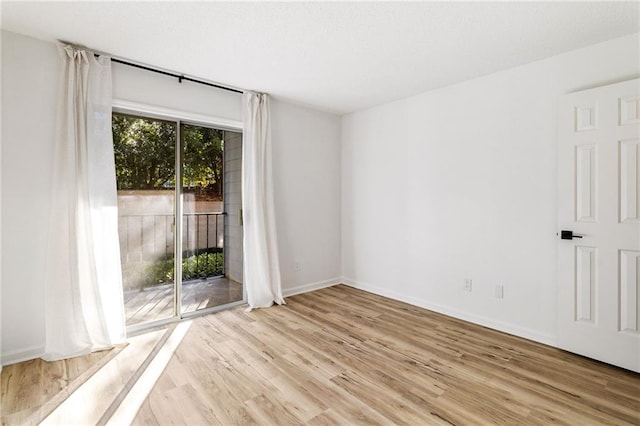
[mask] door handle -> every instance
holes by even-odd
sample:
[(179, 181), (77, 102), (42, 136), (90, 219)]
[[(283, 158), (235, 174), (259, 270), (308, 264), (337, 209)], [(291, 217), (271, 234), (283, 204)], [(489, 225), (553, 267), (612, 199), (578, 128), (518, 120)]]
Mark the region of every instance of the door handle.
[(567, 230), (562, 230), (561, 233), (561, 239), (567, 240), (571, 240), (574, 238), (583, 238), (582, 236), (576, 235), (573, 234), (573, 231)]

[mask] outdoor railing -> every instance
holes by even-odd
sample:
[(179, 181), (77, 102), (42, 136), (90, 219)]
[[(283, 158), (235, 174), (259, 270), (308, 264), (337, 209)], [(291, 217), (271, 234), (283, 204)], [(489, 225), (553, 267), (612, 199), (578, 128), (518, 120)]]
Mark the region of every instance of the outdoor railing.
[[(130, 214), (119, 216), (119, 226), (120, 244), (123, 261), (142, 260), (148, 258), (155, 258), (159, 255), (171, 255), (174, 251), (174, 214)], [(183, 255), (217, 252), (223, 248), (224, 222), (223, 217), (226, 213), (220, 212), (204, 212), (200, 213), (184, 213), (183, 222)]]
[[(121, 258), (125, 288), (139, 288), (173, 281), (173, 260), (175, 249), (174, 214), (125, 214), (119, 216), (119, 230)], [(224, 240), (224, 212), (198, 212), (196, 213), (184, 213), (182, 223), (182, 240), (183, 280), (224, 275), (224, 263), (222, 255)]]

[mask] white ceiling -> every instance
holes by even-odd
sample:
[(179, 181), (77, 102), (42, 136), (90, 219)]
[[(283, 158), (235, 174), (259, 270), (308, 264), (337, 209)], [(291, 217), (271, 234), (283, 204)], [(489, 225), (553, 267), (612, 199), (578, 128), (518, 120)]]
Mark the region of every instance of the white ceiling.
[(402, 2), (349, 3), (321, 2), (302, 3), (192, 2), (4, 2), (0, 4), (3, 29), (47, 40), (64, 40), (135, 61), (238, 87), (266, 92), (283, 99), (338, 113), (350, 112), (519, 65), (606, 40), (640, 31), (640, 2), (554, 2), (532, 3), (501, 2), (495, 3), (471, 2), (408, 3)]

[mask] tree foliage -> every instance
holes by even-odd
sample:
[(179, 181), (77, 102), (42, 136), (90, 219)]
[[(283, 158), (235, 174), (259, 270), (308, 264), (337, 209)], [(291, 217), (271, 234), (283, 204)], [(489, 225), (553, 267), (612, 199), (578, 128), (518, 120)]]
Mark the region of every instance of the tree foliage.
[(221, 197), (222, 193), (223, 147), (223, 138), (222, 131), (215, 129), (189, 125), (182, 125), (182, 134), (184, 142), (183, 161), (183, 177), (182, 175), (183, 186), (190, 189), (196, 187), (209, 188)]
[[(173, 188), (175, 184), (175, 159), (176, 123), (143, 118), (114, 113), (112, 122), (117, 184), (119, 190), (144, 190)], [(183, 168), (182, 184), (185, 190), (199, 190), (217, 198), (222, 197), (223, 161), (223, 133), (219, 130), (186, 124), (181, 126)]]

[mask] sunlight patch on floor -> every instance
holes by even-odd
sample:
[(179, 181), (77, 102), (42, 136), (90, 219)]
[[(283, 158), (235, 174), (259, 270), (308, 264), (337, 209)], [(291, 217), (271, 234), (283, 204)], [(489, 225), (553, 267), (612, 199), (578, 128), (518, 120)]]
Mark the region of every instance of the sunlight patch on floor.
[(96, 424), (117, 396), (125, 387), (131, 377), (144, 362), (167, 330), (159, 330), (136, 336), (128, 339), (128, 345), (119, 353), (85, 382), (42, 421), (41, 425), (79, 425)]
[(168, 339), (155, 356), (114, 413), (106, 424), (109, 425), (123, 425), (132, 423), (140, 408), (169, 362), (171, 358), (186, 334), (193, 321), (184, 321), (177, 325)]

